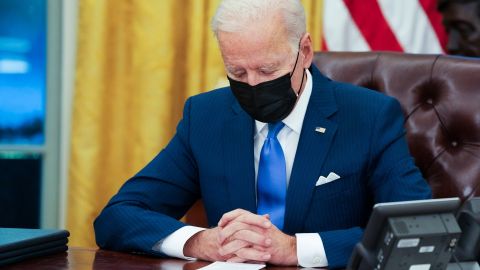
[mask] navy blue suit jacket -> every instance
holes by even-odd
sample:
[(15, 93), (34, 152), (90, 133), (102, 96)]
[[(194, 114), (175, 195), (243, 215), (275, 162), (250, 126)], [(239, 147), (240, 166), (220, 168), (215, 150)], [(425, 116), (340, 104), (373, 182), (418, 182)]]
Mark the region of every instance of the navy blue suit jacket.
[[(371, 90), (329, 80), (312, 65), (313, 87), (298, 145), (287, 193), (284, 232), (288, 234), (311, 232), (318, 232), (322, 238), (330, 268), (345, 266), (355, 244), (360, 240), (374, 203), (382, 202), (431, 198), (431, 192), (409, 153), (406, 143), (402, 112), (399, 103), (394, 99)], [(215, 226), (223, 214), (239, 207), (256, 213), (254, 158), (253, 150), (254, 121), (240, 106), (228, 87), (191, 97), (186, 101), (183, 118), (178, 125), (176, 134), (165, 148), (142, 170), (124, 184), (118, 193), (111, 200), (94, 223), (97, 243), (102, 248), (124, 251), (133, 251), (161, 255), (151, 249), (157, 242), (185, 225), (178, 221), (195, 201), (202, 197), (210, 226)], [(319, 186), (315, 185), (320, 176), (326, 176), (331, 172), (338, 174), (341, 179)], [(325, 127), (325, 133), (316, 132), (315, 127)]]

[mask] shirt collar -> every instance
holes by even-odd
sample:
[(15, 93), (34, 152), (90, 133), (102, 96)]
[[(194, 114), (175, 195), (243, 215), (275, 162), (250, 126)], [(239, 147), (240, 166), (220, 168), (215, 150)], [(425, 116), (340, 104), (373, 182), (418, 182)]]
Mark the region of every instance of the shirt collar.
[[(291, 113), (284, 119), (282, 121), (285, 125), (295, 132), (300, 134), (303, 124), (303, 122), (308, 105), (309, 100), (312, 92), (312, 78), (309, 70), (305, 69), (307, 77), (305, 87), (298, 100), (297, 103)], [(267, 132), (267, 130), (263, 131), (267, 125), (266, 123), (255, 120), (256, 128), (256, 134), (263, 132)]]

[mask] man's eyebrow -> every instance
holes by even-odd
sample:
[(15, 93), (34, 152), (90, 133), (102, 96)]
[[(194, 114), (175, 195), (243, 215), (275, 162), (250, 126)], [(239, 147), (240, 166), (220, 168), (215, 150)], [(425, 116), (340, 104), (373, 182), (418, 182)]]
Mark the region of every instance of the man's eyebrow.
[[(261, 70), (269, 70), (277, 68), (280, 64), (280, 61), (276, 61), (274, 62), (266, 63), (259, 66), (258, 69)], [(244, 69), (244, 68), (236, 66), (230, 65), (225, 65), (226, 70), (233, 73), (236, 72), (243, 71)]]
[(261, 70), (270, 70), (275, 68), (279, 66), (280, 64), (280, 62), (278, 61), (276, 62), (268, 63), (261, 66), (260, 67)]
[(241, 69), (243, 68), (237, 65), (227, 64), (225, 64), (225, 66), (227, 69), (238, 70), (236, 69)]
[(231, 72), (234, 73), (232, 72), (237, 72), (243, 70), (243, 68), (235, 66), (227, 65), (226, 66), (227, 71)]

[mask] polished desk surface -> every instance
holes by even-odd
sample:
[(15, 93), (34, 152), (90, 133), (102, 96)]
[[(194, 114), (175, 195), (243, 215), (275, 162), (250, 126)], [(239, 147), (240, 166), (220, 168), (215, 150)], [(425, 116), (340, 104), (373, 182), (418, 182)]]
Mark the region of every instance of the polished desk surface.
[[(200, 268), (209, 264), (209, 262), (195, 261), (189, 261), (173, 259), (167, 259), (143, 256), (139, 255), (88, 248), (69, 247), (68, 252), (61, 253), (32, 259), (2, 267), (1, 269), (46, 269), (52, 270), (61, 269), (150, 269), (175, 270), (187, 270)], [(285, 270), (302, 269), (295, 267), (279, 267), (269, 266), (265, 269)]]

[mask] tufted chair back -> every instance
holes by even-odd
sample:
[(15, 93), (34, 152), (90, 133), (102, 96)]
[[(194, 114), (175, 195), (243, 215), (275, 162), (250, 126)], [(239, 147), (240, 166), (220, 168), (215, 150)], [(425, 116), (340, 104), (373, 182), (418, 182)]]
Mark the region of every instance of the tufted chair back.
[(480, 59), (467, 58), (439, 55), (421, 55), (383, 52), (319, 52), (314, 55), (314, 62), (323, 74), (332, 79), (366, 87), (396, 98), (401, 103), (405, 118), (405, 124), (410, 151), (423, 175), (430, 185), (435, 198), (459, 196), (463, 199), (480, 194)]

